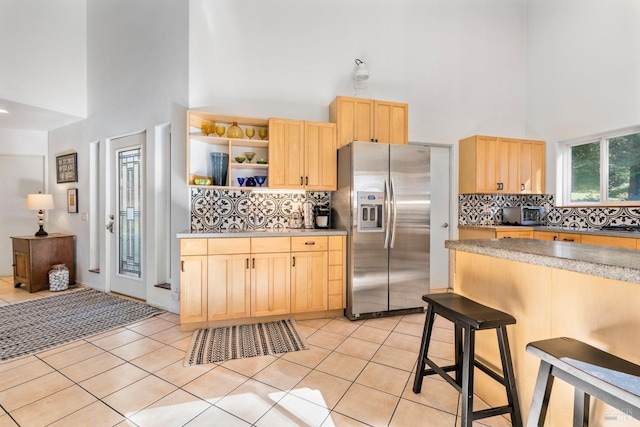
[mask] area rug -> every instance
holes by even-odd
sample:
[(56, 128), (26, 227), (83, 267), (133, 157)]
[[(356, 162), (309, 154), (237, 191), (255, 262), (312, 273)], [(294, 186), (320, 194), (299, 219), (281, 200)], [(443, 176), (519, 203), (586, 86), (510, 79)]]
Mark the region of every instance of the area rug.
[(264, 355), (283, 353), (308, 349), (307, 344), (297, 330), (293, 319), (273, 322), (205, 329), (199, 329), (194, 332), (184, 362), (184, 366), (220, 362), (228, 360), (252, 357)]
[(31, 354), (82, 338), (112, 329), (162, 313), (163, 311), (145, 304), (107, 294), (96, 290), (83, 288), (79, 290), (66, 292), (62, 294), (0, 307), (0, 361), (5, 361)]

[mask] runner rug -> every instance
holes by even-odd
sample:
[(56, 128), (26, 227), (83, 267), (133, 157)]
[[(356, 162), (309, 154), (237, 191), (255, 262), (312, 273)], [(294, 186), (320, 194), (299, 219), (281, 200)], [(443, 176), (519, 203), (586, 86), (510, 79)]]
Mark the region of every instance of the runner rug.
[(57, 295), (0, 307), (0, 362), (6, 361), (34, 353), (82, 338), (109, 330), (159, 314), (164, 311), (145, 304), (111, 295), (96, 290), (83, 288)]
[(238, 359), (273, 354), (283, 353), (308, 349), (307, 344), (297, 330), (293, 319), (281, 320), (283, 321), (205, 329), (197, 329), (194, 333), (184, 361), (184, 366), (220, 362), (232, 359)]

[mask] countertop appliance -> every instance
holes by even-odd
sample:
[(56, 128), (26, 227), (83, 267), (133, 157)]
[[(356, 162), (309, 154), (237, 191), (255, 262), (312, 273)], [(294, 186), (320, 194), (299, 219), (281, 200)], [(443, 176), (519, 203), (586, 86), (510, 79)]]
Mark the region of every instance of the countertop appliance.
[(429, 292), (430, 246), (430, 148), (421, 146), (398, 145), (364, 142), (352, 142), (338, 150), (338, 188), (332, 195), (332, 227), (347, 229), (347, 303), (346, 316), (351, 320), (365, 318), (424, 311), (422, 295)]
[(544, 213), (544, 207), (534, 206), (520, 206), (518, 207), (506, 207), (502, 208), (502, 223), (510, 225), (538, 225), (542, 224), (542, 220)]
[(328, 228), (330, 223), (330, 209), (318, 206), (315, 206), (314, 213), (315, 211), (315, 224), (316, 228)]

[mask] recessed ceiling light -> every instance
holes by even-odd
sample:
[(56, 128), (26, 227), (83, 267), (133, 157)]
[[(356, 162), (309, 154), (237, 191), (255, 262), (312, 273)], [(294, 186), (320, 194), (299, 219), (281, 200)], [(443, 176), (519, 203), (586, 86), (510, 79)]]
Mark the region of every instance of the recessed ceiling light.
[(8, 110), (1, 108), (0, 109), (0, 114), (8, 114), (9, 112)]

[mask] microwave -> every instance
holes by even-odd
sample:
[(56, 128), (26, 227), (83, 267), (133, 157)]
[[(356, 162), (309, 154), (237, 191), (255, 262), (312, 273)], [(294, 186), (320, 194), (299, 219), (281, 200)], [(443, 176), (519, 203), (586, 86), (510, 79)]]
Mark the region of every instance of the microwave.
[(538, 225), (542, 224), (542, 220), (544, 213), (544, 207), (534, 206), (521, 206), (519, 207), (504, 207), (502, 210), (502, 223), (510, 225)]

